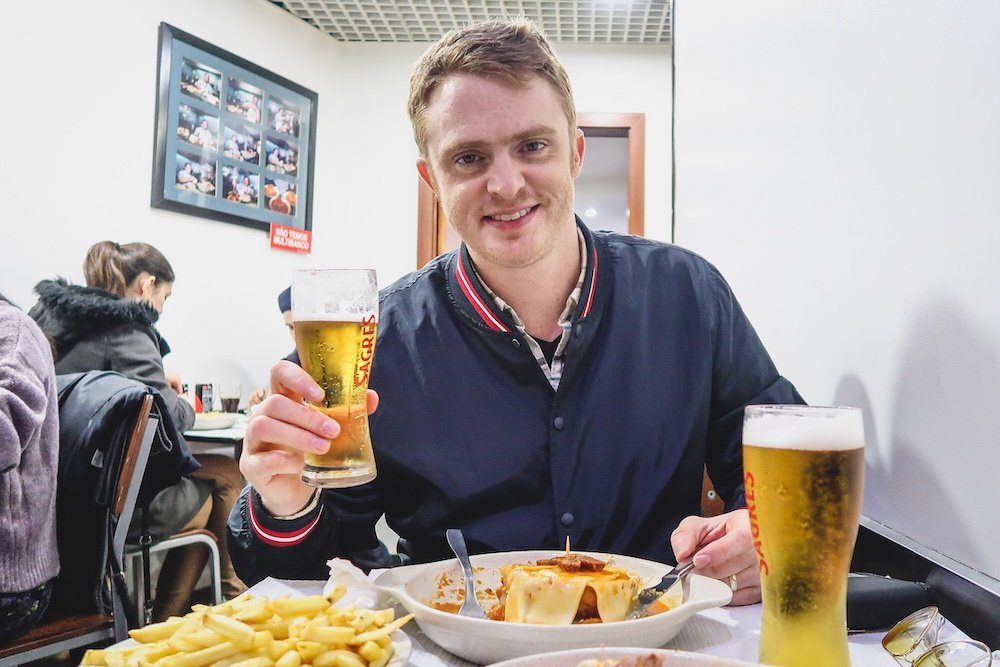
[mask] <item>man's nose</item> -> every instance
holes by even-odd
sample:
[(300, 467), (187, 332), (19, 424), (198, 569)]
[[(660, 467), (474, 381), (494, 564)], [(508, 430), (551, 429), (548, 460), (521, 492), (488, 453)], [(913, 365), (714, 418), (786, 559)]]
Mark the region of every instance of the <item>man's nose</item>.
[(487, 187), (490, 194), (502, 199), (513, 199), (524, 186), (525, 180), (520, 167), (516, 161), (509, 156), (503, 155), (494, 159), (489, 170)]

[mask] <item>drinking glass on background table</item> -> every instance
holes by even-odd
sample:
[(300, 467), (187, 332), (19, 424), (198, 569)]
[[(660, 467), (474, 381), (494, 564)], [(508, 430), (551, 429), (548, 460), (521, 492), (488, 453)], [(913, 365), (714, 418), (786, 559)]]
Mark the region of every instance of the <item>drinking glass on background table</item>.
[(218, 384), (222, 411), (226, 413), (236, 413), (242, 396), (242, 385), (238, 382), (223, 382)]
[(783, 667), (849, 667), (846, 618), (846, 593), (849, 568), (857, 531), (862, 500), (864, 465), (864, 438), (862, 414), (858, 408), (791, 406), (747, 406), (743, 426), (744, 485), (752, 532), (760, 569), (763, 602), (760, 647), (760, 662)]
[(329, 451), (324, 455), (306, 454), (301, 478), (305, 483), (319, 487), (344, 487), (361, 485), (377, 477), (369, 430), (367, 407), (367, 388), (374, 351), (378, 318), (378, 290), (375, 270), (311, 269), (292, 271), (292, 308), (296, 346), (302, 366), (325, 392), (323, 402), (311, 406), (335, 419), (341, 426), (341, 433), (332, 440)]

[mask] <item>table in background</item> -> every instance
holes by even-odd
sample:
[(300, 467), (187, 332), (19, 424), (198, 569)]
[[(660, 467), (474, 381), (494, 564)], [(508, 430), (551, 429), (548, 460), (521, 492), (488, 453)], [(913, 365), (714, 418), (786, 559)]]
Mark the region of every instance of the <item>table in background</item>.
[(221, 454), (231, 456), (238, 460), (241, 452), (249, 417), (241, 414), (237, 421), (232, 427), (223, 429), (189, 430), (183, 433), (185, 439), (188, 443), (192, 454)]
[[(663, 648), (688, 651), (751, 662), (757, 662), (761, 613), (761, 604), (740, 607), (728, 607), (705, 610), (694, 615), (684, 626), (681, 632)], [(403, 628), (412, 641), (413, 651), (408, 664), (420, 667), (464, 667), (475, 664), (463, 660), (446, 651), (427, 638), (414, 621)], [(898, 663), (881, 647), (882, 632), (851, 634), (848, 638), (852, 667), (898, 667)], [(324, 581), (264, 580), (250, 589), (251, 594), (268, 594), (268, 582), (278, 581), (304, 595), (322, 594)], [(942, 630), (940, 641), (969, 638), (948, 621)]]

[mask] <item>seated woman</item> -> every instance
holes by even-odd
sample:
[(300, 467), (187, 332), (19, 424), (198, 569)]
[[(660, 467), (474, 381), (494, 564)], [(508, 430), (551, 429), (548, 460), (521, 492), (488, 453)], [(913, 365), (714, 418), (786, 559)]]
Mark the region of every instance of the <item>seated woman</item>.
[[(119, 244), (107, 240), (90, 247), (83, 266), (87, 287), (72, 285), (63, 280), (44, 280), (35, 287), (40, 299), (30, 313), (55, 343), (55, 367), (58, 374), (97, 370), (112, 370), (150, 386), (163, 396), (176, 427), (183, 432), (194, 424), (194, 409), (182, 394), (180, 379), (164, 370), (163, 357), (170, 349), (154, 326), (172, 290), (175, 275), (167, 259), (154, 247), (144, 243)], [(230, 599), (246, 589), (236, 576), (228, 556), (226, 522), (244, 481), (234, 458), (219, 455), (196, 456), (202, 468), (156, 496), (149, 508), (150, 533), (156, 538), (195, 528), (206, 528), (216, 535), (221, 558), (223, 594)], [(157, 584), (153, 613), (155, 621), (187, 612), (192, 592), (207, 558), (206, 550), (197, 544), (168, 551)]]
[(0, 295), (0, 645), (20, 636), (37, 624), (49, 606), (54, 580), (59, 571), (55, 518), (59, 433), (55, 375), (50, 344), (32, 319)]

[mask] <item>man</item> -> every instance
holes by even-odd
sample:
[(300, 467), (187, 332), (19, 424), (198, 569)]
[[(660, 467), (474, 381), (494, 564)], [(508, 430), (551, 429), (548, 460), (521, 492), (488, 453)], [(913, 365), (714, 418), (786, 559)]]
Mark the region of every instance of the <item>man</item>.
[[(424, 54), (412, 72), (409, 111), (420, 156), (416, 165), (464, 242), (459, 248), (384, 289), (369, 404), (379, 477), (372, 483), (355, 489), (317, 492), (298, 481), (304, 451), (322, 452), (340, 427), (301, 402), (322, 399), (322, 392), (302, 370), (281, 362), (271, 370), (272, 394), (249, 425), (241, 468), (252, 486), (230, 520), (233, 551), (245, 580), (274, 576), (325, 577), (325, 559), (346, 556), (363, 567), (450, 557), (443, 534), (448, 527), (462, 527), (473, 551), (563, 547), (567, 535), (576, 549), (635, 555), (661, 561), (693, 557), (700, 572), (729, 582), (737, 604), (760, 600), (759, 578), (743, 496), (740, 433), (745, 404), (802, 402), (794, 387), (779, 375), (722, 277), (704, 260), (679, 248), (634, 237), (590, 231), (573, 215), (574, 179), (580, 171), (585, 146), (566, 74), (538, 29), (526, 20), (496, 20), (450, 32)], [(705, 465), (730, 512), (710, 520), (696, 517)], [(372, 526), (382, 511), (401, 538), (395, 561), (375, 536)]]

